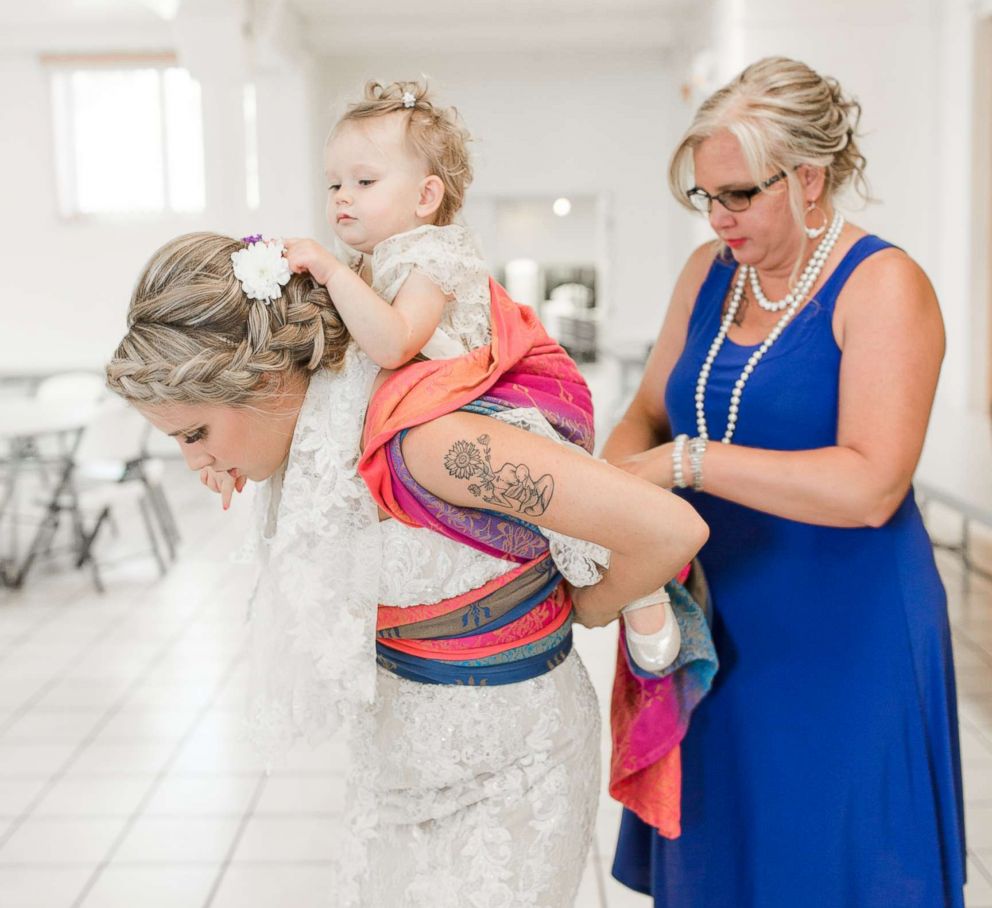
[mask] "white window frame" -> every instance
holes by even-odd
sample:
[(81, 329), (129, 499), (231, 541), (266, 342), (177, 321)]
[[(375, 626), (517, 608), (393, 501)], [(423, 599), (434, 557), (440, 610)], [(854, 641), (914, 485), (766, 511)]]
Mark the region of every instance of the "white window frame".
[[(49, 71), (51, 93), (54, 153), (60, 215), (67, 220), (147, 220), (168, 217), (197, 217), (204, 211), (206, 204), (206, 186), (198, 208), (173, 207), (170, 180), (168, 118), (166, 112), (166, 85), (164, 75), (165, 70), (181, 68), (173, 52), (156, 53), (84, 55), (74, 54), (41, 56), (42, 63)], [(159, 79), (160, 107), (162, 206), (145, 209), (81, 211), (78, 192), (73, 130), (72, 100), (64, 95), (66, 81), (60, 77), (76, 71), (97, 70), (129, 71), (150, 69), (162, 71)], [(202, 106), (200, 116), (201, 156), (204, 180), (206, 176), (204, 160)]]

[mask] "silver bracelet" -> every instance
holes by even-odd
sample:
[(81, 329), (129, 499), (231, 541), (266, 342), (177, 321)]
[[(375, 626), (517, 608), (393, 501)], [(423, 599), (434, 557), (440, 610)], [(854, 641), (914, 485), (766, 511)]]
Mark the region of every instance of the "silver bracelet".
[(683, 455), (686, 444), (689, 438), (687, 434), (678, 434), (674, 440), (674, 446), (672, 451), (673, 463), (673, 486), (679, 488), (688, 488), (683, 472)]
[(707, 448), (707, 438), (695, 437), (688, 441), (689, 460), (692, 477), (692, 486), (695, 491), (701, 491), (703, 487), (702, 462)]

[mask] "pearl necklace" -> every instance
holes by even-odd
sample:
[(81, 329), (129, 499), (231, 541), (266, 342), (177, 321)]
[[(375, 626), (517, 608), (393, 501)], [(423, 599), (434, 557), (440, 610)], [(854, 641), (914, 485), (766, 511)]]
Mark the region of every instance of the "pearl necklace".
[[(697, 433), (700, 438), (708, 439), (704, 402), (707, 383), (712, 366), (727, 334), (743, 297), (746, 279), (753, 268), (740, 265), (730, 304), (702, 366), (697, 380), (695, 398), (697, 422)], [(726, 430), (722, 439), (723, 444), (730, 444), (736, 425), (742, 393), (746, 382), (765, 353), (779, 337), (798, 310), (803, 296), (792, 295), (792, 299), (783, 315), (757, 350), (752, 353), (735, 385), (731, 395)], [(807, 289), (811, 288), (822, 271), (823, 265), (838, 238), (844, 223), (843, 217), (838, 213), (815, 254), (817, 263), (812, 271), (807, 267), (810, 276)]]
[[(794, 290), (790, 291), (781, 301), (770, 301), (765, 295), (760, 285), (758, 274), (755, 268), (748, 268), (751, 289), (758, 306), (767, 312), (778, 312), (792, 305), (795, 301), (804, 299), (813, 285), (833, 244), (829, 230), (812, 255)], [(839, 229), (843, 222), (843, 217), (837, 212), (830, 226), (830, 230)]]

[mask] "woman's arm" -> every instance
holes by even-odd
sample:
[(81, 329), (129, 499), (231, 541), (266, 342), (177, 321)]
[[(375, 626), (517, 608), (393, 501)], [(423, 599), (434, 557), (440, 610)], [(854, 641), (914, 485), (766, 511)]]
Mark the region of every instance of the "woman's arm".
[[(714, 257), (714, 244), (710, 242), (698, 248), (690, 257), (676, 283), (660, 333), (649, 357), (638, 389), (627, 410), (613, 429), (601, 452), (603, 459), (615, 464), (628, 458), (633, 458), (672, 438), (664, 403), (664, 393), (670, 374), (684, 347), (690, 318), (696, 297)], [(625, 464), (624, 468), (636, 473), (635, 462)], [(656, 477), (645, 475), (649, 480), (656, 481)]]
[[(703, 463), (704, 487), (711, 494), (781, 517), (821, 525), (847, 527), (880, 526), (887, 522), (906, 495), (922, 448), (944, 350), (943, 326), (935, 294), (923, 271), (899, 249), (879, 252), (853, 273), (838, 304), (836, 319), (842, 351), (839, 392), (838, 445), (796, 452), (771, 451), (710, 442)], [(663, 445), (651, 452), (651, 466), (640, 470), (663, 486), (671, 486), (671, 445)]]
[(695, 554), (708, 537), (708, 529), (692, 508), (675, 495), (600, 461), (523, 430), (480, 415), (457, 412), (411, 430), (404, 439), (403, 452), (409, 470), (418, 483), (443, 500), (459, 506), (480, 507), (516, 516), (542, 527), (605, 546), (612, 551), (610, 567), (601, 583), (576, 594), (576, 609), (582, 623), (595, 627), (612, 621), (624, 605), (660, 587), (673, 577)]

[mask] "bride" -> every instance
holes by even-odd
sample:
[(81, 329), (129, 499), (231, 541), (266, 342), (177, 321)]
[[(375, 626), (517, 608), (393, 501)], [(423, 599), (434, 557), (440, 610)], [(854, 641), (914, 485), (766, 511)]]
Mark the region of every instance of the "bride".
[(154, 253), (137, 283), (128, 312), (128, 331), (107, 368), (109, 385), (178, 443), (190, 469), (209, 468), (258, 483), (254, 556), (262, 570), (252, 602), (253, 675), (248, 715), (253, 738), (273, 757), (301, 736), (313, 741), (344, 726), (351, 743), (350, 834), (334, 905), (564, 908), (574, 902), (592, 833), (599, 786), (599, 724), (596, 699), (579, 657), (571, 648), (571, 621), (605, 625), (627, 604), (668, 582), (705, 541), (706, 528), (690, 507), (666, 491), (591, 458), (591, 410), (587, 390), (570, 359), (544, 336), (537, 322), (493, 285), (494, 344), (483, 360), (428, 362), (383, 374), (350, 340), (324, 289), (305, 275), (294, 275), (264, 298), (250, 298), (232, 270), (231, 256), (245, 246), (220, 234), (181, 235)]

